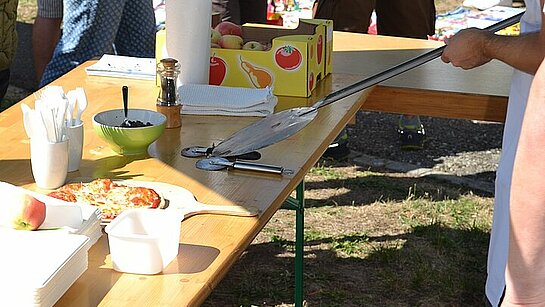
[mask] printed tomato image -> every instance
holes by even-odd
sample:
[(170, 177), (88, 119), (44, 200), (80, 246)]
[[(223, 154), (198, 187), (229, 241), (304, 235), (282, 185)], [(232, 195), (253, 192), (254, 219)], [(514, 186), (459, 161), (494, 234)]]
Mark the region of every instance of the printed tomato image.
[(293, 70), (297, 69), (300, 65), (302, 61), (302, 56), (300, 51), (296, 48), (290, 45), (286, 45), (278, 49), (275, 54), (275, 60), (277, 65), (281, 68), (285, 70)]
[(225, 61), (222, 59), (213, 55), (210, 59), (209, 83), (211, 85), (221, 85), (225, 77), (227, 68)]

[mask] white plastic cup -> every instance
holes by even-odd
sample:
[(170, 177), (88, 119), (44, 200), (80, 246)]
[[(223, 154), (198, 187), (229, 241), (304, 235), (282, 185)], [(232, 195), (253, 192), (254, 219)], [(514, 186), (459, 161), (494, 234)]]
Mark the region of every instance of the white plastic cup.
[(64, 184), (67, 176), (68, 166), (68, 140), (56, 143), (52, 143), (44, 140), (39, 140), (31, 139), (30, 142), (32, 171), (37, 187), (45, 189), (54, 189), (58, 188)]
[(179, 249), (179, 239), (182, 219), (175, 210), (147, 209), (139, 208), (141, 209), (132, 209), (124, 211), (104, 228), (107, 233), (112, 264), (114, 270), (122, 272), (140, 274), (156, 274), (161, 272), (178, 255)]
[(66, 133), (68, 137), (68, 148), (69, 153), (68, 158), (68, 172), (72, 172), (78, 170), (82, 159), (83, 143), (84, 137), (83, 122), (80, 122), (73, 126), (66, 126)]

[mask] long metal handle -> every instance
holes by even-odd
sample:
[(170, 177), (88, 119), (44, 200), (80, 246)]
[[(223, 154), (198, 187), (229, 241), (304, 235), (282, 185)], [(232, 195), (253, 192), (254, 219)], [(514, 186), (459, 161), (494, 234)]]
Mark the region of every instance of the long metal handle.
[[(385, 70), (370, 77), (357, 82), (342, 89), (328, 95), (314, 104), (313, 108), (318, 109), (370, 87), (378, 84), (407, 71), (417, 67), (441, 56), (446, 46), (442, 46), (440, 47), (418, 56), (407, 61)], [(522, 12), (518, 14), (489, 26), (485, 30), (492, 32), (496, 32), (509, 26), (516, 24), (525, 12)], [(314, 110), (299, 115), (302, 116), (307, 113), (313, 112)]]
[(248, 162), (242, 161), (235, 161), (232, 166), (233, 168), (238, 169), (254, 171), (260, 172), (264, 172), (276, 174), (283, 174), (285, 171), (284, 167), (259, 163)]

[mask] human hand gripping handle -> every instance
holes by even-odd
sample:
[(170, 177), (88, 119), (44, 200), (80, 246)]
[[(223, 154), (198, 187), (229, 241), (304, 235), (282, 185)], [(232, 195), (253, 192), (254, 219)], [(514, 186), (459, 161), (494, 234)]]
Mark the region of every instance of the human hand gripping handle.
[(489, 31), (475, 28), (470, 28), (461, 30), (455, 35), (449, 39), (445, 40), (446, 46), (441, 56), (441, 60), (446, 63), (450, 63), (454, 66), (467, 70), (480, 66), (492, 60), (492, 58), (486, 55), (486, 45), (488, 41), (494, 37), (493, 33)]

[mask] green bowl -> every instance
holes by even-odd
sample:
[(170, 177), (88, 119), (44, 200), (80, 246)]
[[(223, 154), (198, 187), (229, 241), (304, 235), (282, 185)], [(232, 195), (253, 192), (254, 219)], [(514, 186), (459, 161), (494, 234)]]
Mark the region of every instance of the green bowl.
[(93, 127), (98, 136), (108, 143), (111, 148), (116, 152), (122, 155), (134, 155), (147, 153), (148, 146), (158, 139), (164, 131), (166, 124), (166, 116), (158, 112), (144, 109), (129, 109), (128, 114), (128, 119), (132, 121), (138, 120), (145, 123), (150, 122), (153, 126), (138, 127), (128, 128), (119, 126), (124, 122), (124, 111), (121, 109), (115, 109), (101, 112), (94, 115), (93, 120)]

